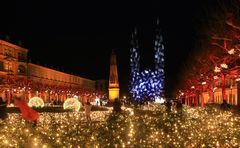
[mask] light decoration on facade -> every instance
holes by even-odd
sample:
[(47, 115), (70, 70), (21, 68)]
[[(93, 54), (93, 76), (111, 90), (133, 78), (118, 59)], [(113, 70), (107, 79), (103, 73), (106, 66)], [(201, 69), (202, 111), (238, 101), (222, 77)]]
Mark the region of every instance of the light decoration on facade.
[[(141, 72), (140, 71), (140, 67), (139, 62), (140, 58), (138, 46), (138, 41), (136, 38), (137, 33), (136, 30), (134, 32), (132, 36), (132, 47), (130, 50), (130, 62), (131, 72), (130, 91), (132, 98), (136, 101), (150, 101), (148, 100), (154, 101), (156, 96), (157, 97), (164, 97), (164, 83), (165, 85), (164, 78), (165, 80), (164, 71), (164, 50), (163, 39), (161, 35), (160, 34), (160, 30), (156, 29), (156, 38), (154, 44), (154, 48), (155, 54), (154, 56), (155, 70), (146, 69)], [(159, 25), (159, 21), (158, 20), (157, 25)]]
[(236, 78), (238, 79), (235, 79), (235, 81), (240, 81), (240, 78)]
[(228, 67), (228, 65), (224, 63), (220, 65), (221, 67), (227, 69)]
[(216, 66), (215, 65), (214, 72), (216, 72), (216, 73), (221, 71), (221, 68), (220, 68)]
[(218, 76), (215, 76), (213, 77), (215, 80), (219, 78)]
[(73, 98), (69, 98), (67, 99), (66, 99), (63, 105), (63, 108), (66, 110), (70, 110), (79, 111), (79, 109), (80, 109), (82, 105), (81, 104), (77, 99)]
[(44, 102), (42, 98), (38, 97), (34, 97), (30, 99), (28, 105), (31, 107), (44, 107)]
[(228, 51), (228, 55), (229, 54), (231, 55), (235, 53), (235, 49), (233, 47), (232, 49)]
[(206, 83), (207, 82), (202, 82), (202, 85), (205, 85)]
[(194, 87), (196, 86), (191, 86), (192, 89), (196, 88)]

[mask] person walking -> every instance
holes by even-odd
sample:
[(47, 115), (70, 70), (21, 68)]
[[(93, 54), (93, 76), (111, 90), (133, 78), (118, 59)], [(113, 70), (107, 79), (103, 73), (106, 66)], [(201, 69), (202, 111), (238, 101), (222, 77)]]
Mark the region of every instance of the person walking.
[(85, 112), (87, 123), (91, 123), (91, 116), (90, 118), (91, 110), (91, 105), (89, 101), (87, 101), (87, 103), (85, 105)]

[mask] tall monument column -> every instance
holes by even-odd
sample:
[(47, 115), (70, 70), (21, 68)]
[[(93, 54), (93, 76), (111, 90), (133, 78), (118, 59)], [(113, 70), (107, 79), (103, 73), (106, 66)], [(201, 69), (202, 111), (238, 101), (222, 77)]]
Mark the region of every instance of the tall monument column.
[(113, 49), (112, 52), (110, 60), (110, 68), (109, 83), (109, 101), (112, 102), (117, 98), (119, 98), (119, 86), (118, 77), (117, 66), (116, 55)]

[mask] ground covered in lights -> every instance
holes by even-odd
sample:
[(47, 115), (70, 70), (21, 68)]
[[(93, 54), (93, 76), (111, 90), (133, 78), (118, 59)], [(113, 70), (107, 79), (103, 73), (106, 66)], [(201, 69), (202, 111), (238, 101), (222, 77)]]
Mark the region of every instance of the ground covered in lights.
[(11, 113), (5, 121), (0, 120), (0, 147), (40, 147), (44, 148), (63, 147), (240, 147), (240, 118), (239, 114), (234, 114), (230, 112), (222, 111), (214, 107), (194, 108), (184, 107), (182, 112), (172, 111), (167, 113), (164, 106), (158, 105), (159, 106), (144, 107), (140, 109), (124, 108), (124, 112), (120, 114), (112, 113), (112, 111), (96, 111), (92, 112), (92, 124), (88, 125), (85, 121), (84, 112), (47, 113), (41, 113), (41, 117), (36, 128), (32, 128), (30, 125), (19, 118), (19, 114)]

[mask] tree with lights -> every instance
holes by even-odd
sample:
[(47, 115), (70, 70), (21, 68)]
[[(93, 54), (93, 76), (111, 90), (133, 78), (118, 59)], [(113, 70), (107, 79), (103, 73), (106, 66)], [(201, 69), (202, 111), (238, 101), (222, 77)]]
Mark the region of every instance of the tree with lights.
[[(208, 23), (206, 23), (206, 18), (201, 26), (205, 26), (205, 30), (201, 31), (199, 44), (197, 47), (198, 49), (189, 61), (192, 65), (186, 67), (183, 80), (183, 85), (179, 94), (180, 99), (185, 99), (186, 104), (190, 105), (191, 99), (195, 100), (196, 98), (196, 103), (201, 102), (201, 105), (203, 108), (205, 103), (221, 103), (225, 101), (230, 104), (235, 105), (239, 104), (236, 100), (237, 98), (234, 93), (234, 88), (238, 94), (239, 79), (239, 75), (240, 67), (239, 63), (240, 45), (240, 24), (239, 19), (240, 13), (239, 0), (230, 0), (228, 1), (219, 1), (217, 4), (219, 5), (214, 10), (210, 8), (209, 9)], [(209, 97), (204, 96), (203, 93), (208, 94)], [(199, 26), (197, 29), (199, 30)]]

